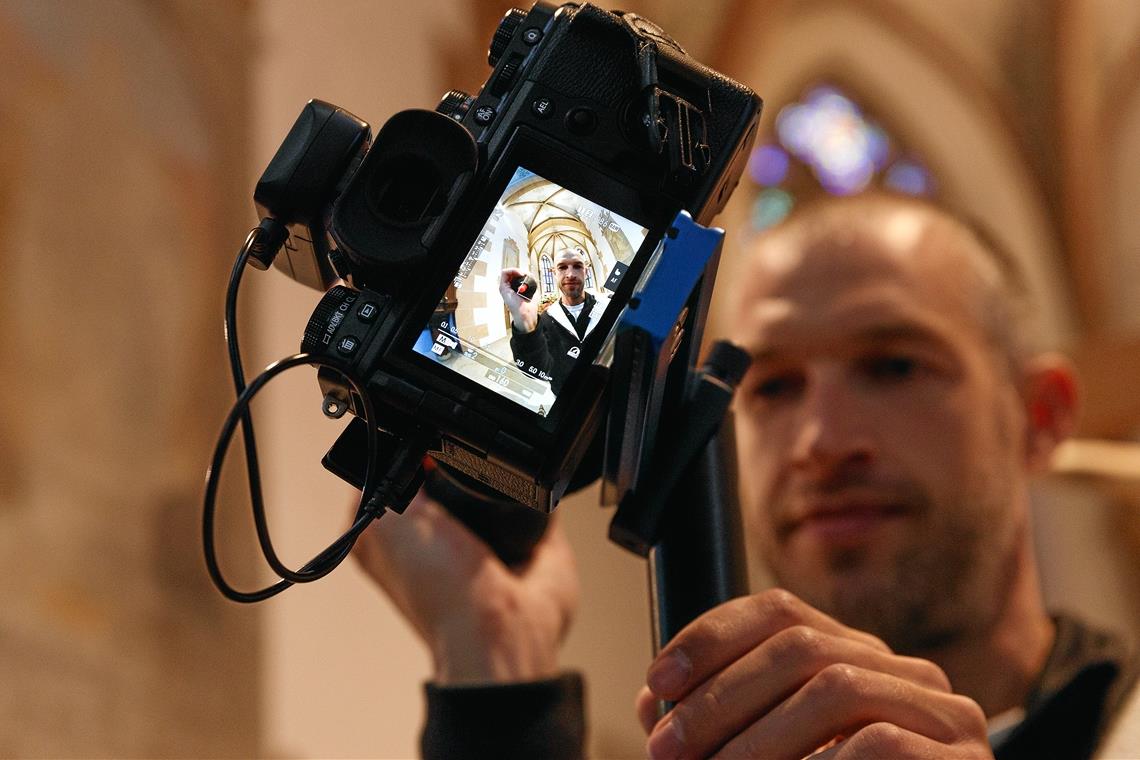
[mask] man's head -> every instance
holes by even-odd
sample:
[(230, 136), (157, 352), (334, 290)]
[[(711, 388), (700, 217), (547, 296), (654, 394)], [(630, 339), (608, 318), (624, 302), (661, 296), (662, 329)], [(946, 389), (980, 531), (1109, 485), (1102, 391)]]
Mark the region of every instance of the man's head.
[(585, 298), (585, 289), (587, 258), (586, 253), (579, 245), (563, 249), (557, 253), (554, 264), (556, 285), (561, 293), (561, 301), (568, 306), (573, 306), (583, 302)]
[(1000, 618), (1017, 574), (1032, 572), (1027, 515), (1029, 474), (1046, 466), (1050, 453), (1074, 423), (1075, 389), (1071, 373), (1059, 359), (1033, 356), (1021, 290), (999, 253), (961, 222), (924, 202), (873, 194), (809, 206), (756, 242), (737, 313), (735, 338), (756, 357), (738, 395), (742, 495), (765, 560), (782, 586), (849, 624), (878, 634), (898, 651), (921, 652), (987, 628)]

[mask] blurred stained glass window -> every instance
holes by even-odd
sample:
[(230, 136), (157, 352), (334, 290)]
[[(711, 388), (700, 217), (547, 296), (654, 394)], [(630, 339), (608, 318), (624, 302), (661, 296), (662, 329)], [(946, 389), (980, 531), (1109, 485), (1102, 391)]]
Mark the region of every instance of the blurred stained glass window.
[(934, 198), (937, 193), (937, 183), (920, 157), (887, 130), (848, 94), (835, 85), (825, 84), (810, 87), (800, 100), (785, 105), (776, 116), (774, 133), (754, 147), (748, 166), (748, 173), (755, 189), (752, 199), (751, 220), (754, 229), (761, 230), (780, 222), (797, 203), (823, 194), (848, 195), (872, 188), (886, 189), (913, 195)]

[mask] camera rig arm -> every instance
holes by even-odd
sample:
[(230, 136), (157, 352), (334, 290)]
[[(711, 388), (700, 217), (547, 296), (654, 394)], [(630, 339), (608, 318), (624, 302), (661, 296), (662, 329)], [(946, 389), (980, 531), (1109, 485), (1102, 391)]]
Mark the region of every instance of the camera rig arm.
[(646, 274), (614, 331), (615, 350), (612, 374), (603, 500), (619, 503), (608, 533), (613, 541), (650, 561), (650, 588), (654, 622), (654, 645), (659, 649), (691, 620), (716, 605), (748, 592), (740, 513), (735, 486), (735, 445), (728, 407), (735, 387), (751, 363), (748, 353), (728, 342), (715, 343), (703, 368), (694, 367), (724, 232), (703, 227), (682, 211), (672, 223), (656, 260)]

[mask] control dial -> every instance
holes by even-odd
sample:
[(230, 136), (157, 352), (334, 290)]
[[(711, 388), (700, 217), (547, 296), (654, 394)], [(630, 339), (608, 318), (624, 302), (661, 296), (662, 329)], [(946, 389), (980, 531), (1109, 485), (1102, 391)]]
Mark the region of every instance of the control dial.
[(458, 90), (450, 90), (443, 97), (435, 110), (440, 113), (457, 121), (461, 121), (466, 114), (472, 101), (472, 97), (466, 93)]
[(512, 8), (507, 11), (495, 32), (491, 42), (488, 54), (488, 60), (492, 68), (496, 65), (502, 54), (506, 50), (514, 36), (516, 31), (526, 17), (526, 12), (517, 8)]
[(332, 339), (343, 320), (348, 309), (358, 298), (358, 293), (347, 287), (339, 285), (330, 289), (322, 298), (312, 315), (305, 329), (300, 351), (307, 353), (321, 353), (325, 351), (324, 346), (332, 345)]

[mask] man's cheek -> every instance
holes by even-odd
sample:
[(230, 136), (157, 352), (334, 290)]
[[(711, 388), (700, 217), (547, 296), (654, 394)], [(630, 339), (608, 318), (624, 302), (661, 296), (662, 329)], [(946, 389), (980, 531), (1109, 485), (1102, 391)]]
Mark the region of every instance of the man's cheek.
[(742, 505), (747, 514), (752, 515), (752, 519), (764, 525), (767, 532), (771, 533), (781, 496), (777, 493), (777, 484), (778, 480), (774, 465), (774, 460), (769, 452), (764, 452), (743, 444), (739, 451), (738, 480)]

